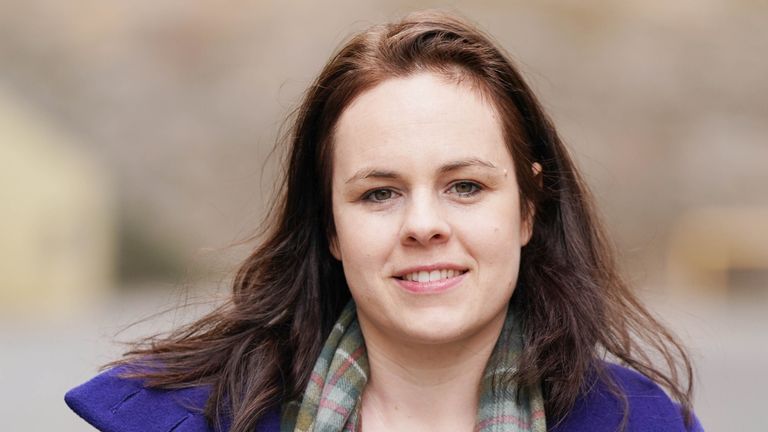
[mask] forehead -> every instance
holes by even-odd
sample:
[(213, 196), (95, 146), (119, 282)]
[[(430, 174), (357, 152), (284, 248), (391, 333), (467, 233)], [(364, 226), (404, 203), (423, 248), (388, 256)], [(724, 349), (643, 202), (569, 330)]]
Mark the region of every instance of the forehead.
[(345, 171), (358, 168), (363, 163), (379, 163), (391, 165), (429, 162), (446, 159), (478, 158), (490, 160), (497, 166), (511, 165), (511, 158), (506, 145), (499, 115), (490, 100), (469, 84), (454, 81), (432, 73), (422, 73), (402, 78), (389, 79), (359, 95), (343, 112), (336, 126), (334, 137), (334, 171)]

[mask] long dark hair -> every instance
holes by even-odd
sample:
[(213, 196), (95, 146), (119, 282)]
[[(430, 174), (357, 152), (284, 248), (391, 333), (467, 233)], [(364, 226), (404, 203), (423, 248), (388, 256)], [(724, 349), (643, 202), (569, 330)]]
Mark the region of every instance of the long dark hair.
[[(233, 432), (249, 432), (266, 412), (301, 396), (326, 337), (350, 295), (340, 263), (330, 255), (329, 240), (334, 234), (330, 186), (334, 127), (341, 113), (357, 95), (387, 79), (427, 71), (470, 82), (493, 102), (503, 119), (503, 126), (520, 189), (523, 217), (534, 216), (533, 236), (522, 252), (518, 284), (510, 304), (521, 312), (525, 341), (517, 372), (511, 376), (522, 388), (542, 384), (549, 421), (562, 418), (590, 384), (590, 377), (598, 376), (610, 382), (602, 360), (609, 355), (663, 385), (680, 404), (688, 419), (691, 405), (691, 364), (682, 346), (641, 304), (618, 273), (611, 248), (593, 209), (593, 200), (552, 123), (508, 56), (487, 36), (461, 18), (442, 12), (429, 11), (410, 14), (398, 22), (376, 26), (356, 35), (333, 56), (307, 91), (295, 115), (289, 136), (284, 181), (265, 225), (262, 241), (236, 272), (231, 300), (203, 318), (168, 335), (148, 338), (114, 364), (131, 365), (127, 375), (144, 378), (148, 386), (170, 388), (207, 384), (213, 389), (205, 411), (212, 422), (228, 418)], [(538, 175), (529, 168), (535, 161), (543, 167)], [(651, 361), (654, 354), (664, 360), (660, 368)]]

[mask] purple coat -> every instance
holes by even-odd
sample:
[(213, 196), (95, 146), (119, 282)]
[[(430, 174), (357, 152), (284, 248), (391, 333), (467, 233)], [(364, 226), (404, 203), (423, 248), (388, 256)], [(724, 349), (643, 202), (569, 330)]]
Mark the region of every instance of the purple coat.
[[(64, 398), (69, 407), (89, 423), (102, 432), (213, 432), (202, 412), (210, 390), (204, 386), (175, 390), (158, 390), (145, 388), (140, 380), (118, 378), (119, 369), (112, 369), (69, 391)], [(679, 408), (655, 383), (634, 371), (617, 365), (609, 365), (609, 369), (627, 396), (629, 403), (629, 422), (626, 432), (671, 432), (686, 431)], [(549, 432), (611, 432), (616, 431), (623, 414), (620, 402), (610, 392), (604, 383), (599, 382), (588, 393), (579, 398), (570, 413), (557, 425), (549, 424)], [(279, 411), (274, 410), (260, 420), (255, 432), (279, 432)], [(703, 432), (701, 425), (696, 420), (694, 426), (687, 432)]]

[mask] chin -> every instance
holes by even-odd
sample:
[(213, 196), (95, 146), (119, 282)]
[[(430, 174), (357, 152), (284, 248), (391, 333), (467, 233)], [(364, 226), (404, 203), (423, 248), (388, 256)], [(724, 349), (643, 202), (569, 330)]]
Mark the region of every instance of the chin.
[(478, 323), (470, 323), (465, 320), (461, 319), (457, 316), (443, 311), (435, 311), (432, 313), (423, 314), (415, 319), (408, 319), (405, 327), (400, 329), (406, 339), (413, 343), (430, 344), (439, 344), (456, 342), (465, 338), (473, 334), (479, 330)]

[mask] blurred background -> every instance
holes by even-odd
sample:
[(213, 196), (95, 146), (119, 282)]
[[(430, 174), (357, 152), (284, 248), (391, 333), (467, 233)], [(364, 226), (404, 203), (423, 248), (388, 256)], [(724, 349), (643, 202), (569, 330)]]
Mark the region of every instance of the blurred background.
[[(768, 420), (762, 412), (768, 376), (768, 192), (768, 3), (759, 0), (605, 1), (364, 1), (206, 2), (186, 1), (0, 0), (0, 413), (5, 431), (92, 430), (63, 405), (63, 392), (93, 376), (99, 366), (115, 358), (125, 349), (121, 343), (177, 325), (201, 314), (226, 295), (233, 270), (254, 243), (235, 244), (257, 231), (274, 185), (279, 157), (270, 154), (284, 119), (331, 53), (353, 32), (417, 9), (436, 7), (459, 11), (489, 32), (510, 52), (555, 120), (594, 191), (628, 277), (647, 302), (687, 343), (697, 367), (696, 411), (708, 431), (768, 431)], [(189, 307), (155, 315), (185, 302)]]

